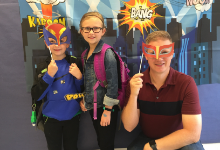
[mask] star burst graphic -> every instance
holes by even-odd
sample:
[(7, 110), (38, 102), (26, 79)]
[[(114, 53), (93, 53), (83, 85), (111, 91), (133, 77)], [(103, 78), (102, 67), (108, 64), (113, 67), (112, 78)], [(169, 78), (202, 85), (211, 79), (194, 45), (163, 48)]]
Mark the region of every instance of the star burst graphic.
[(160, 6), (162, 5), (157, 3), (152, 3), (148, 0), (129, 0), (131, 1), (127, 2), (122, 1), (122, 3), (127, 7), (123, 10), (118, 10), (122, 13), (119, 13), (125, 16), (123, 18), (118, 21), (122, 23), (120, 23), (119, 26), (126, 24), (130, 25), (127, 33), (128, 34), (130, 30), (134, 27), (139, 29), (143, 36), (143, 32), (144, 28), (148, 33), (147, 28), (148, 27), (149, 27), (154, 31), (153, 27), (159, 30), (154, 23), (154, 19), (157, 17), (163, 17), (155, 12), (155, 9)]

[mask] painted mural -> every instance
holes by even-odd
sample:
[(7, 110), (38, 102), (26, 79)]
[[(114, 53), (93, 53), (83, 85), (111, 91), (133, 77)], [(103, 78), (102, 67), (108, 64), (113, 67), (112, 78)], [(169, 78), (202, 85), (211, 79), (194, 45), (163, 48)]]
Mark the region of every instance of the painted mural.
[[(45, 25), (53, 22), (57, 22), (69, 27), (72, 33), (72, 39), (70, 47), (67, 50), (69, 54), (79, 57), (88, 45), (79, 33), (79, 22), (84, 13), (92, 11), (97, 11), (102, 14), (105, 19), (105, 24), (107, 27), (107, 32), (103, 38), (104, 42), (112, 46), (127, 64), (130, 71), (130, 77), (138, 72), (142, 54), (142, 43), (149, 33), (159, 30), (165, 30), (170, 33), (172, 38), (175, 43), (174, 54), (171, 65), (174, 69), (184, 73), (193, 77), (197, 85), (204, 84), (209, 84), (220, 83), (220, 21), (219, 17), (220, 15), (220, 1), (214, 0), (18, 0), (20, 8), (21, 25), (22, 29), (24, 61), (26, 73), (27, 91), (30, 91), (33, 81), (34, 74), (38, 63), (42, 61), (49, 55), (49, 51), (46, 47), (42, 35), (42, 30)], [(145, 71), (148, 67), (147, 59), (143, 59), (141, 71)]]

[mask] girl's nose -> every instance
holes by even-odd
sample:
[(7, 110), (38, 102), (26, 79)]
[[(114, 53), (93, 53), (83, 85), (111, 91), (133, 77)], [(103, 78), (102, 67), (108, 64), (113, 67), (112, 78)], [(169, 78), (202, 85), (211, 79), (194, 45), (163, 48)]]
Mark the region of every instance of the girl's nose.
[(94, 29), (90, 29), (89, 33), (94, 33), (93, 30)]

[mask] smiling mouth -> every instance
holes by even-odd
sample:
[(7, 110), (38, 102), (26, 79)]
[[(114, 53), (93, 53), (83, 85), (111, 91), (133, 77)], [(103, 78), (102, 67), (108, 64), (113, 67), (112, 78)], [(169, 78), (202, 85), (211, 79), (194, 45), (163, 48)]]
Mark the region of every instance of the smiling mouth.
[(90, 39), (94, 39), (96, 37), (87, 37)]
[(164, 63), (160, 63), (162, 64), (156, 64), (154, 65), (160, 66), (164, 65)]

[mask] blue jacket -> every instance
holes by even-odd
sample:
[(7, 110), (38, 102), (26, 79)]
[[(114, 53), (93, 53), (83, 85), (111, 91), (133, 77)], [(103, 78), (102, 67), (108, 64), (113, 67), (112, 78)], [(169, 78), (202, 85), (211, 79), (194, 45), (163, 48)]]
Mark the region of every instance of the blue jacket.
[[(41, 64), (38, 64), (37, 72), (36, 76), (39, 77), (34, 79), (36, 79), (32, 88), (32, 98), (38, 101), (40, 101), (45, 97), (45, 101), (43, 105), (43, 108), (42, 113), (47, 116), (61, 121), (64, 120), (69, 120), (74, 117), (79, 110), (80, 110), (79, 101), (75, 100), (69, 100), (65, 99), (65, 95), (70, 94), (81, 93), (81, 86), (83, 86), (83, 78), (80, 80), (78, 80), (73, 76), (69, 73), (69, 70), (70, 62), (75, 63), (76, 63), (79, 68), (81, 67), (80, 61), (77, 61), (77, 59), (69, 56), (68, 54), (63, 60), (57, 60), (55, 61), (58, 67), (58, 70), (54, 77), (51, 77), (47, 72), (47, 66), (50, 61), (50, 58)], [(55, 81), (56, 77), (58, 80)], [(59, 77), (63, 77), (61, 78), (59, 80)]]
[[(105, 54), (104, 63), (105, 63), (106, 79), (108, 84), (107, 88), (103, 88), (100, 84), (96, 90), (97, 92), (97, 108), (102, 107), (105, 105), (109, 106), (113, 106), (119, 104), (119, 100), (117, 100), (118, 92), (118, 80), (117, 61), (114, 53), (111, 49), (107, 49)], [(88, 49), (83, 59), (84, 59), (84, 69), (83, 67), (84, 73), (84, 84), (85, 90), (84, 103), (87, 110), (93, 109), (93, 104), (94, 94), (93, 87), (97, 81), (97, 80), (94, 69), (94, 55), (102, 50), (102, 47), (104, 43), (101, 39), (100, 41), (93, 52), (91, 56), (86, 60), (89, 51), (89, 47)]]

